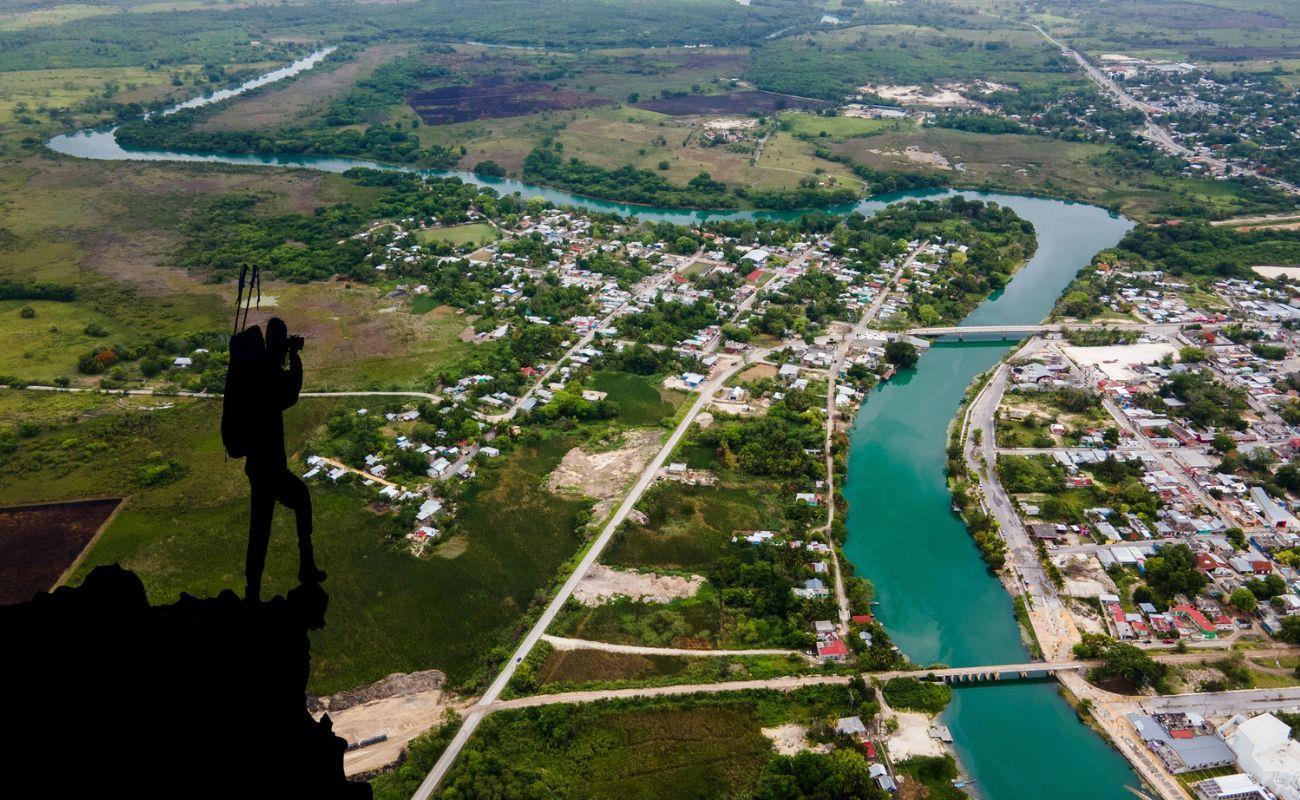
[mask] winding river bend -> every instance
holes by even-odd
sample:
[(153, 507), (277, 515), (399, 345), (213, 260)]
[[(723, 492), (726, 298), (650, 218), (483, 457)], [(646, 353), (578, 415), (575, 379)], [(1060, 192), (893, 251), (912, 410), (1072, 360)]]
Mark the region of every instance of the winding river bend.
[[(951, 513), (944, 471), (946, 429), (970, 380), (999, 360), (1009, 346), (1005, 342), (937, 344), (923, 355), (917, 370), (902, 373), (876, 391), (859, 411), (852, 429), (848, 471), (843, 490), (850, 504), (846, 553), (860, 573), (874, 582), (887, 628), (901, 649), (917, 663), (943, 662), (955, 666), (1028, 661), (1008, 595), (985, 568), (961, 521)], [(963, 764), (977, 781), (973, 793), (988, 800), (1129, 800), (1125, 786), (1140, 783), (1121, 756), (1077, 720), (1052, 681), (975, 686), (958, 690), (946, 717)], [(959, 193), (1008, 206), (1036, 226), (1038, 252), (1004, 290), (973, 311), (963, 324), (1032, 323), (1044, 317), (1070, 279), (1095, 253), (1116, 243), (1133, 224), (1099, 208), (1066, 202), (993, 193)], [(704, 211), (658, 208), (603, 201), (508, 179), (486, 178), (462, 171), (413, 169), (348, 158), (127, 150), (118, 144), (112, 127), (66, 134), (50, 140), (47, 147), (62, 154), (89, 159), (219, 163), (342, 172), (355, 167), (409, 171), (432, 176), (455, 177), (477, 185), (597, 211), (686, 224), (737, 217), (795, 218), (800, 212)], [(162, 113), (211, 104), (312, 68), (328, 54), (328, 48), (242, 85), (180, 104)], [(958, 194), (950, 191), (922, 191), (879, 196), (829, 211), (871, 214), (897, 201)]]

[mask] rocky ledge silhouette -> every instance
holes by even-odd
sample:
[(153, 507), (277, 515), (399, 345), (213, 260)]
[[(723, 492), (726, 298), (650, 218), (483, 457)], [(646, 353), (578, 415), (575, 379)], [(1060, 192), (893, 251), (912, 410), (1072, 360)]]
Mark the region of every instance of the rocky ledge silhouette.
[(328, 597), (319, 586), (304, 586), (263, 603), (244, 603), (230, 590), (207, 600), (184, 595), (173, 605), (151, 606), (138, 576), (115, 565), (96, 568), (78, 587), (63, 587), (22, 604), (0, 607), (0, 679), (9, 698), (2, 711), (8, 781), (24, 774), (55, 796), (169, 797), (370, 798), (370, 786), (347, 781), (342, 768), (346, 742), (333, 734), (328, 716), (314, 722), (306, 710), (305, 697), (310, 657), (308, 631), (322, 626)]

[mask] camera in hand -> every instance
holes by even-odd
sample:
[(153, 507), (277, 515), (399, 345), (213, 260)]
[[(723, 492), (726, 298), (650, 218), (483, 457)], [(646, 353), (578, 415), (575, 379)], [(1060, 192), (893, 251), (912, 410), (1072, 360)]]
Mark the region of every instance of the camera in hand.
[(305, 342), (304, 338), (301, 336), (290, 336), (288, 339), (288, 344), (290, 352), (298, 352), (303, 349)]

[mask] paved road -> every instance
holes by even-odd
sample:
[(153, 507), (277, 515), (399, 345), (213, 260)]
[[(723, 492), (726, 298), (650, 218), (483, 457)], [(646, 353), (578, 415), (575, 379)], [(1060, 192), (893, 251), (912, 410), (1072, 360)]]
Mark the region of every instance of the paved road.
[(588, 649), (630, 654), (684, 656), (689, 657), (733, 657), (783, 655), (809, 657), (807, 653), (792, 649), (770, 648), (730, 650), (673, 648), (618, 644), (556, 636), (545, 634), (540, 638), (558, 650), (573, 650)]
[(1117, 321), (1099, 323), (1058, 323), (951, 326), (936, 326), (911, 328), (905, 332), (910, 335), (920, 337), (983, 334), (1024, 334), (1059, 333), (1068, 330), (1086, 331), (1091, 330), (1128, 330), (1168, 334), (1175, 333), (1181, 328), (1181, 323), (1152, 323)]
[(1279, 689), (1258, 689), (1211, 693), (1187, 694), (1144, 698), (1137, 704), (1147, 713), (1192, 712), (1208, 716), (1228, 716), (1242, 712), (1261, 712), (1275, 710), (1300, 711), (1300, 687), (1288, 687)]
[[(998, 365), (988, 383), (972, 403), (969, 416), (971, 430), (982, 431), (978, 448), (983, 464), (974, 458), (976, 447), (973, 435), (969, 435), (964, 445), (967, 462), (977, 474), (985, 504), (998, 523), (1002, 537), (1007, 545), (1007, 563), (1028, 596), (1029, 616), (1045, 655), (1049, 660), (1067, 657), (1073, 644), (1080, 640), (1078, 629), (1046, 572), (1035, 544), (1022, 522), (1013, 502), (996, 475), (997, 444), (994, 419), (1011, 371), (1004, 361)], [(1037, 348), (1042, 343), (1034, 340), (1019, 351), (1023, 353)]]

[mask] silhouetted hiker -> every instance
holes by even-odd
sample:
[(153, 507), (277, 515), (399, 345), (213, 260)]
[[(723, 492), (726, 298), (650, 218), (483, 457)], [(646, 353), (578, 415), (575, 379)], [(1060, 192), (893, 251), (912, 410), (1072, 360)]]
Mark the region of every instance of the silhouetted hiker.
[[(246, 601), (258, 602), (275, 504), (279, 502), (295, 512), (299, 550), (299, 582), (306, 584), (320, 583), (326, 576), (315, 565), (311, 538), (312, 527), (310, 494), (305, 484), (288, 469), (284, 445), (283, 411), (297, 403), (303, 380), (301, 359), (302, 337), (290, 337), (283, 320), (273, 317), (267, 324), (265, 341), (257, 325), (232, 336), (222, 426), (223, 440), (229, 455), (246, 458), (245, 469), (251, 488), (249, 540), (246, 561)], [(286, 355), (290, 363), (287, 370), (283, 369)]]

